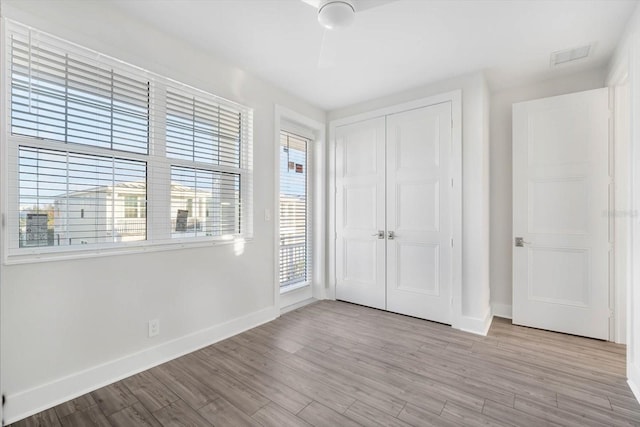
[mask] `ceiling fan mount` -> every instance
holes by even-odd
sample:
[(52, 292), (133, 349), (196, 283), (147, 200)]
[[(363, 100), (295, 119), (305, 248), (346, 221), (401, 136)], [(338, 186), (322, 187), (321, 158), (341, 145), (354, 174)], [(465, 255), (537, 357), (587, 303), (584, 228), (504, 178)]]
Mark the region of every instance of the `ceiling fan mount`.
[(346, 28), (352, 24), (355, 19), (356, 8), (353, 1), (348, 0), (324, 0), (319, 4), (318, 11), (318, 22), (324, 27), (330, 30), (338, 30)]
[(337, 53), (344, 38), (345, 34), (341, 31), (334, 31), (347, 28), (354, 22), (356, 14), (366, 10), (392, 3), (397, 0), (301, 0), (302, 2), (311, 6), (317, 9), (317, 18), (324, 31), (320, 48), (318, 63), (319, 68), (328, 68), (333, 66), (337, 61)]

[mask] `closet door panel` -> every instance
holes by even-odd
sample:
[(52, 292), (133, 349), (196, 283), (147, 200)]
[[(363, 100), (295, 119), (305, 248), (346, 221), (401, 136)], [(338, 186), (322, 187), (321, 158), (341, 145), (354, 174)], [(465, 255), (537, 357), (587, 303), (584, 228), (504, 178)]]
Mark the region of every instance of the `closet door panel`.
[(450, 218), (451, 169), (449, 164), (451, 145), (451, 103), (444, 103), (387, 116), (386, 149), (387, 199), (387, 310), (444, 323), (451, 323), (451, 246), (452, 226)]
[[(382, 117), (336, 128), (336, 299), (382, 309), (386, 309), (385, 268), (385, 121)], [(383, 235), (379, 237), (379, 231), (383, 231)]]

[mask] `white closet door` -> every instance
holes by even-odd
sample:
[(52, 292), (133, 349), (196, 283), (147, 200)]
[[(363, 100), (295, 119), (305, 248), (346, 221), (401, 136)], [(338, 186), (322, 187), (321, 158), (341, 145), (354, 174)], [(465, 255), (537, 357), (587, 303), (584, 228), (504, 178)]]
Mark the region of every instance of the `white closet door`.
[(444, 103), (387, 116), (387, 310), (444, 323), (451, 323), (451, 277), (452, 273), (451, 168), (450, 162), (452, 138), (451, 125), (451, 103)]
[[(386, 308), (385, 286), (385, 118), (377, 118), (353, 124), (339, 127), (336, 131), (336, 298), (342, 300), (382, 309)], [(380, 230), (383, 234), (381, 239), (378, 235)]]
[(522, 103), (513, 105), (513, 182), (514, 236), (520, 240), (513, 251), (513, 322), (517, 324), (603, 339), (609, 338), (609, 278), (610, 254), (608, 209), (611, 186), (609, 163), (608, 124), (608, 89), (599, 89)]

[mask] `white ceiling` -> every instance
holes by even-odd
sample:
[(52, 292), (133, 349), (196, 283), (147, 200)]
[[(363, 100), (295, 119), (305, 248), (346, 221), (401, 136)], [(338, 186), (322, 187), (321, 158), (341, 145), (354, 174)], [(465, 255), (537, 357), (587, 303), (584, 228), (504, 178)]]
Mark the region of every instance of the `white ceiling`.
[[(325, 31), (316, 21), (316, 9), (300, 0), (111, 0), (118, 8), (236, 65), (323, 109), (330, 110), (474, 71), (485, 70), (492, 90), (497, 90), (604, 65), (608, 61), (637, 2), (628, 0), (398, 0), (358, 12), (353, 26), (340, 32)], [(550, 69), (550, 52), (593, 43), (592, 54), (588, 59)]]

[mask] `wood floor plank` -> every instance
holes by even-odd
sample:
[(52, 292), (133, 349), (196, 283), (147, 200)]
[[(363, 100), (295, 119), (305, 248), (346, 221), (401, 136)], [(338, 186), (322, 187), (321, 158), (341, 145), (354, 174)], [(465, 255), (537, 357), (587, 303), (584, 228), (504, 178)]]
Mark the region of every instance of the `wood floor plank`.
[(109, 416), (109, 420), (112, 426), (117, 427), (161, 427), (161, 425), (142, 403), (136, 403), (131, 406)]
[(268, 403), (270, 401), (260, 394), (232, 376), (221, 370), (216, 368), (214, 364), (207, 364), (195, 355), (188, 355), (183, 358), (184, 364), (184, 368), (189, 371), (222, 397), (249, 416), (253, 415), (256, 411)]
[(312, 399), (287, 386), (273, 377), (265, 374), (257, 370), (250, 366), (244, 365), (228, 355), (212, 346), (201, 350), (197, 355), (212, 364), (224, 370), (264, 396), (291, 412), (296, 413), (311, 403)]
[(54, 407), (54, 409), (58, 417), (59, 418), (63, 418), (75, 412), (82, 411), (87, 409), (92, 406), (96, 405), (96, 403), (92, 396), (89, 393)]
[(452, 400), (480, 412), (484, 403), (484, 398), (469, 392), (463, 387), (452, 387), (447, 384), (439, 383), (422, 376), (416, 375), (390, 363), (385, 362), (369, 355), (361, 353), (355, 354), (351, 351), (337, 348), (333, 348), (330, 352), (331, 355), (335, 352), (367, 366), (369, 368), (380, 374), (385, 376), (387, 381), (399, 387), (403, 387), (405, 391), (399, 397), (408, 401), (415, 401), (416, 396), (426, 397), (428, 399), (439, 398), (447, 400)]
[(170, 388), (179, 398), (183, 400), (191, 407), (198, 409), (218, 398), (219, 394), (211, 389), (180, 367), (176, 361), (172, 361), (156, 367), (152, 368), (149, 372), (166, 386)]
[(383, 410), (392, 416), (396, 416), (404, 406), (406, 402), (396, 397), (391, 393), (387, 393), (370, 387), (365, 383), (353, 377), (351, 381), (345, 381), (345, 377), (340, 373), (336, 373), (334, 368), (325, 367), (309, 362), (295, 354), (291, 354), (279, 349), (272, 349), (264, 355), (298, 370), (304, 371), (313, 376), (314, 381), (320, 381), (356, 399), (359, 399), (366, 403)]
[(589, 419), (550, 405), (546, 405), (539, 402), (535, 402), (517, 395), (516, 400), (513, 408), (546, 421), (568, 427), (573, 427), (592, 426), (596, 425), (601, 426), (602, 424), (591, 421)]
[(357, 385), (358, 389), (358, 396), (362, 393), (366, 394), (365, 402), (372, 398), (376, 398), (377, 402), (377, 408), (392, 415), (397, 415), (407, 403), (396, 396), (404, 390), (366, 376), (360, 375), (355, 372), (356, 368), (353, 363), (343, 360), (328, 359), (325, 354), (316, 351), (308, 348), (304, 348), (295, 353), (295, 355), (319, 366), (331, 369), (344, 381), (349, 384)]
[(356, 400), (344, 414), (347, 417), (364, 426), (405, 427), (411, 427), (409, 424), (399, 419), (362, 402)]
[(251, 418), (223, 398), (219, 398), (208, 404), (198, 410), (201, 416), (217, 427), (258, 427), (260, 423)]
[(439, 415), (441, 411), (437, 413), (427, 410), (411, 403), (408, 403), (398, 416), (398, 418), (413, 426), (454, 427), (459, 427), (461, 424), (443, 418)]
[(600, 423), (611, 426), (624, 426), (629, 427), (638, 425), (633, 420), (621, 414), (615, 412), (611, 409), (603, 409), (599, 406), (584, 403), (584, 401), (580, 401), (564, 396), (559, 395), (558, 408), (579, 415), (588, 420), (596, 423)]
[(640, 405), (628, 386), (624, 373), (626, 347), (616, 344), (512, 325), (510, 320), (495, 318), (487, 337), (467, 333), (436, 323), (342, 302), (319, 301), (281, 316), (273, 321), (55, 407), (15, 424), (19, 426), (210, 426), (214, 425), (311, 426), (436, 426), (441, 427), (480, 426), (640, 426)]
[(143, 372), (125, 379), (123, 382), (131, 392), (144, 406), (148, 410), (152, 412), (157, 410), (177, 400), (178, 396), (174, 393), (165, 385), (149, 372)]
[(234, 349), (230, 354), (248, 366), (252, 366), (264, 373), (273, 376), (295, 390), (335, 410), (342, 414), (356, 399), (321, 382), (314, 381), (306, 372), (293, 369), (281, 363), (272, 360), (245, 347)]
[(490, 400), (486, 400), (482, 413), (494, 419), (506, 424), (514, 427), (525, 426), (532, 426), (543, 427), (547, 426), (560, 427), (560, 425), (513, 408)]
[(197, 412), (189, 406), (183, 400), (178, 400), (153, 413), (153, 414), (163, 427), (183, 427), (187, 426), (192, 427), (212, 427), (213, 425), (206, 420)]
[(637, 408), (635, 409), (630, 409), (626, 407), (619, 406), (615, 404), (612, 404), (612, 408), (615, 413), (621, 415), (626, 418), (634, 422), (640, 426), (640, 412)]
[(310, 425), (305, 421), (289, 412), (273, 402), (271, 402), (253, 415), (253, 418), (265, 427), (309, 427)]
[(123, 382), (120, 381), (107, 386), (92, 392), (92, 396), (106, 417), (112, 414), (132, 405), (138, 401), (136, 397), (131, 393)]
[(25, 419), (13, 424), (13, 426), (20, 427), (57, 427), (61, 426), (59, 419), (54, 409), (49, 409), (34, 415)]
[(447, 402), (441, 414), (441, 418), (457, 422), (464, 426), (469, 427), (491, 426), (492, 427), (507, 427), (509, 424), (487, 416), (483, 414), (479, 414), (467, 408), (467, 407), (450, 402)]
[(80, 411), (76, 411), (64, 417), (59, 418), (63, 427), (110, 427), (113, 425), (106, 417), (98, 406), (95, 405)]
[(318, 427), (334, 427), (338, 426), (345, 427), (360, 427), (361, 425), (347, 417), (319, 403), (314, 401), (301, 411), (298, 416), (313, 426)]

